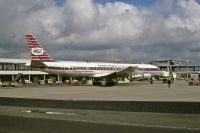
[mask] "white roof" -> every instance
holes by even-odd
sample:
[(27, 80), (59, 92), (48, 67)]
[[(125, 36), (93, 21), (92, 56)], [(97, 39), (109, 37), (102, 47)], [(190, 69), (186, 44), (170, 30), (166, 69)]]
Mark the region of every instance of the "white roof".
[(30, 62), (30, 59), (16, 59), (4, 58), (0, 58), (0, 63), (20, 63), (25, 64)]
[(49, 73), (38, 71), (0, 71), (0, 74), (3, 75), (16, 75), (20, 73), (24, 74), (25, 75), (39, 75), (44, 74), (42, 75), (46, 74), (45, 75)]

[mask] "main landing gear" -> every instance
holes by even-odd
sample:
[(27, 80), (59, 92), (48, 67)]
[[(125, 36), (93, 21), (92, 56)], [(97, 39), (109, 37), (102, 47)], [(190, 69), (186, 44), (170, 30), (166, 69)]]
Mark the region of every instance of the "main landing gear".
[(117, 84), (117, 82), (113, 79), (93, 79), (93, 82), (92, 82), (94, 86), (113, 86)]

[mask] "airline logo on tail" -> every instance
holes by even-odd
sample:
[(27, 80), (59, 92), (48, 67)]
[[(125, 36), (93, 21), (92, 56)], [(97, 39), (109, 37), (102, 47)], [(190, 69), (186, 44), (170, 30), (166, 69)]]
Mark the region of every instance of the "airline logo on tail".
[(43, 48), (32, 48), (31, 53), (34, 55), (43, 55), (44, 51), (43, 52)]
[(53, 60), (47, 53), (36, 39), (32, 34), (25, 34), (26, 39), (28, 46), (28, 47), (30, 51), (31, 59), (34, 60), (48, 61)]

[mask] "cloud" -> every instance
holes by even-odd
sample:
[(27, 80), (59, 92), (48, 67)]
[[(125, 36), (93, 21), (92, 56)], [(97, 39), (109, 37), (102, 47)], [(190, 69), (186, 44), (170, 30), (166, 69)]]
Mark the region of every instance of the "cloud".
[(26, 33), (32, 33), (36, 34), (38, 39), (44, 46), (52, 57), (61, 60), (86, 60), (109, 61), (116, 59), (122, 59), (126, 62), (139, 63), (154, 60), (173, 58), (174, 59), (190, 59), (194, 62), (198, 62), (200, 61), (198, 57), (200, 54), (193, 49), (200, 49), (199, 43), (200, 33), (200, 15), (197, 13), (200, 12), (200, 5), (194, 0), (183, 0), (179, 1), (173, 0), (156, 1), (154, 5), (141, 7), (121, 1), (98, 3), (93, 0), (66, 0), (62, 4), (62, 6), (55, 5), (55, 0), (40, 0), (30, 1), (20, 0), (16, 1), (12, 0), (10, 1), (2, 0), (0, 3), (0, 12), (5, 12), (0, 14), (0, 51), (2, 57), (16, 58), (27, 58), (27, 51), (23, 35)]

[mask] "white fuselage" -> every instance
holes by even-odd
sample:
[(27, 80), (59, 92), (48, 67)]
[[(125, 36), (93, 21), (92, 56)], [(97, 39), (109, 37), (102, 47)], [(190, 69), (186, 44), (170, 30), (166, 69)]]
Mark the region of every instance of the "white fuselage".
[(132, 75), (139, 74), (141, 75), (146, 74), (151, 74), (152, 76), (157, 75), (161, 75), (162, 73), (158, 67), (148, 64), (119, 64), (115, 63), (97, 62), (86, 62), (68, 61), (54, 61), (50, 62), (42, 62), (49, 67), (45, 68), (46, 69), (41, 69), (41, 71), (62, 75), (64, 75), (70, 77), (80, 77), (78, 78), (84, 77), (88, 78), (86, 77), (92, 78), (92, 77), (96, 78), (104, 76), (114, 72), (118, 72), (127, 68), (131, 66), (135, 68), (135, 70), (132, 74)]

